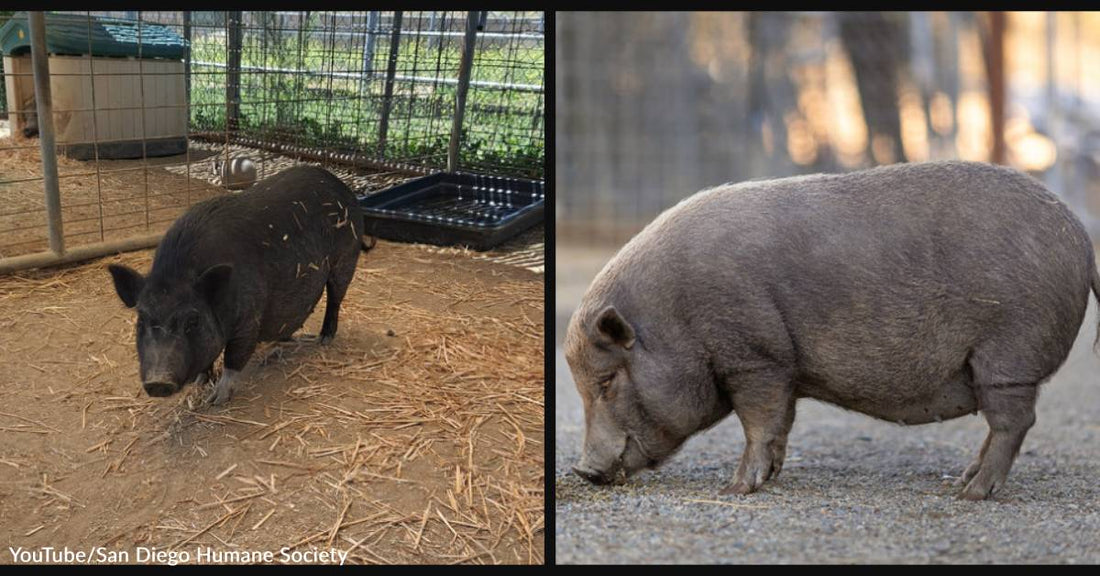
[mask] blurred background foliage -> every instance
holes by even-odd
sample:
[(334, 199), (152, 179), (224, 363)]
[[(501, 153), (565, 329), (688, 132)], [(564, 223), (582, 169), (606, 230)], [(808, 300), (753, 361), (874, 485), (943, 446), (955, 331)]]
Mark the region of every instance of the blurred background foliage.
[(952, 158), (1005, 163), (1035, 174), (1068, 201), (1096, 235), (1100, 204), (1100, 77), (1092, 64), (1100, 54), (1100, 13), (878, 12), (558, 13), (556, 34), (556, 153), (558, 242), (581, 244), (620, 244), (667, 207), (704, 187), (756, 178), (854, 170), (888, 163)]

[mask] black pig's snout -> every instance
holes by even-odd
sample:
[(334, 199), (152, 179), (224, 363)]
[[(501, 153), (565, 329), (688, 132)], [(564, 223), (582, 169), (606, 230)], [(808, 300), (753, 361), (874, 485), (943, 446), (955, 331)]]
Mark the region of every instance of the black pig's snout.
[(144, 384), (144, 388), (149, 395), (155, 397), (165, 397), (170, 396), (178, 390), (177, 386), (171, 383), (161, 382), (148, 382)]

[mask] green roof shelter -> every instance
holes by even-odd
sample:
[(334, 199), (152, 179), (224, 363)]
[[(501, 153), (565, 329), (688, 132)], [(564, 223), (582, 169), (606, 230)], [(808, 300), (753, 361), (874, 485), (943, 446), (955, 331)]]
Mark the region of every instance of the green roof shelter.
[[(159, 58), (177, 60), (184, 59), (188, 49), (187, 42), (169, 27), (153, 23), (131, 20), (74, 14), (48, 13), (45, 16), (47, 53), (59, 55), (89, 55), (97, 57), (116, 57)], [(29, 24), (26, 12), (18, 12), (0, 28), (0, 45), (5, 56), (30, 54)]]
[[(188, 118), (184, 62), (188, 49), (187, 42), (167, 26), (131, 20), (76, 14), (45, 13), (45, 25), (56, 138), (62, 152), (73, 158), (87, 160), (95, 158), (134, 158), (185, 153)], [(0, 28), (0, 48), (3, 54), (8, 111), (13, 134), (34, 136), (36, 129), (33, 71), (31, 64), (29, 23), (26, 12), (19, 12)]]

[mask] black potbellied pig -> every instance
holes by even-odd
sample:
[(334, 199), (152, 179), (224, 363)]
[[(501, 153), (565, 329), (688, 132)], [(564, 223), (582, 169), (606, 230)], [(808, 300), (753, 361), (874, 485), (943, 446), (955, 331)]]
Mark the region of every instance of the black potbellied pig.
[(363, 241), (363, 218), (354, 193), (335, 176), (320, 167), (296, 166), (259, 182), (246, 192), (218, 197), (195, 205), (172, 225), (158, 245), (148, 277), (122, 265), (109, 265), (117, 293), (126, 306), (137, 309), (136, 339), (142, 384), (150, 396), (170, 396), (189, 382), (208, 379), (213, 364), (224, 349), (224, 370), (209, 400), (219, 405), (231, 397), (234, 378), (244, 367), (260, 341), (287, 340), (309, 317), (325, 289), (328, 299), (319, 340), (326, 344), (336, 334), (339, 309), (355, 271)]
[(812, 398), (900, 424), (923, 424), (981, 412), (991, 429), (978, 455), (960, 477), (961, 497), (983, 500), (1001, 486), (1034, 419), (1038, 388), (1065, 361), (1082, 323), (1091, 290), (1100, 297), (1100, 281), (1089, 236), (1071, 211), (1035, 179), (1008, 168), (967, 161), (894, 165), (850, 174), (818, 175), (728, 185), (701, 192), (663, 213), (625, 246), (596, 277), (571, 320), (565, 341), (566, 355), (585, 407), (586, 424), (583, 457), (574, 470), (589, 481), (605, 484), (664, 461), (690, 436), (736, 412), (745, 431), (746, 447), (726, 493), (750, 493), (781, 471), (798, 398)]

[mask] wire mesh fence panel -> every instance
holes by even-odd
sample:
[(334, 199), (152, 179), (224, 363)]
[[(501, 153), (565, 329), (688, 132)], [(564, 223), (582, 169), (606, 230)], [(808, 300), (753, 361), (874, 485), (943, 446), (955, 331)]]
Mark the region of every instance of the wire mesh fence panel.
[[(360, 193), (369, 193), (422, 174), (447, 169), (468, 13), (464, 11), (203, 11), (85, 11), (46, 13), (53, 123), (57, 133), (58, 174), (66, 248), (160, 232), (190, 205), (240, 186), (238, 167), (253, 167), (244, 186), (300, 162), (322, 163)], [(543, 176), (543, 15), (539, 12), (481, 12), (457, 165), (462, 171), (535, 178)], [(20, 36), (12, 53), (5, 43), (4, 100), (10, 134), (0, 136), (0, 258), (43, 251), (47, 229), (42, 189), (46, 181), (37, 136), (35, 91), (28, 40)], [(0, 26), (14, 18), (26, 32), (27, 13), (0, 13)]]
[(541, 177), (544, 152), (544, 15), (540, 13), (504, 12), (498, 20), (487, 22), (484, 32), (479, 32), (475, 49), (476, 58), (465, 117), (465, 141), (469, 143), (461, 150), (461, 163), (481, 170), (530, 177)]
[[(192, 122), (199, 130), (216, 131), (226, 128), (242, 137), (431, 168), (444, 168), (453, 117), (466, 12), (302, 12), (242, 12), (239, 25), (233, 13), (194, 18), (192, 26)], [(489, 13), (475, 53), (471, 110), (463, 141), (462, 164), (503, 174), (542, 176), (542, 37), (539, 13)], [(227, 74), (239, 53), (239, 74)], [(226, 104), (237, 92), (239, 85), (240, 107)], [(495, 101), (479, 96), (484, 91), (492, 91)]]

